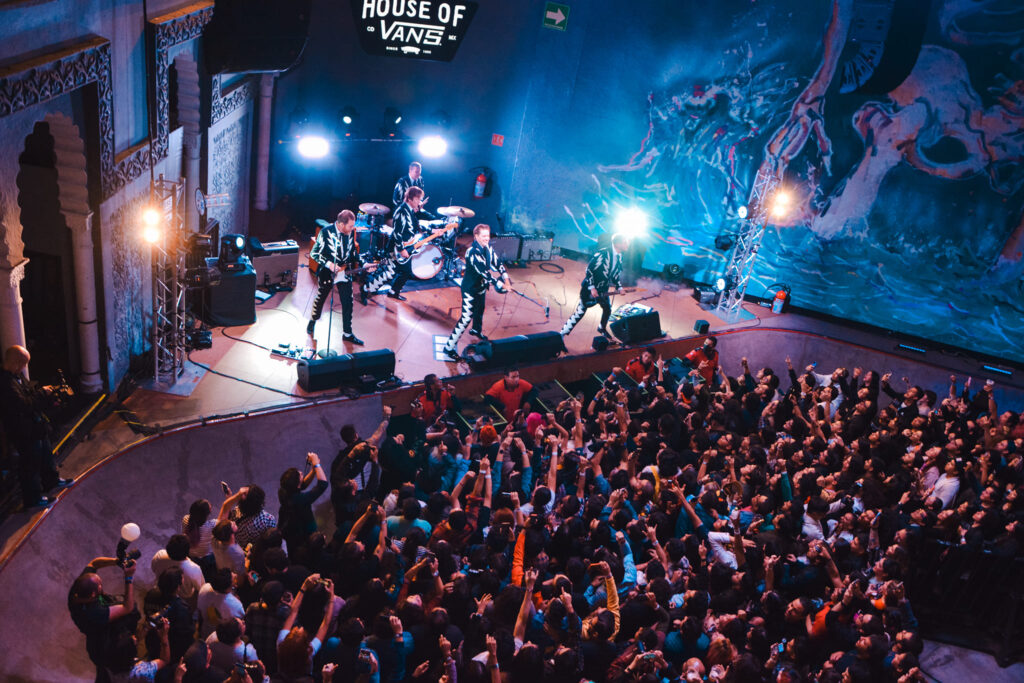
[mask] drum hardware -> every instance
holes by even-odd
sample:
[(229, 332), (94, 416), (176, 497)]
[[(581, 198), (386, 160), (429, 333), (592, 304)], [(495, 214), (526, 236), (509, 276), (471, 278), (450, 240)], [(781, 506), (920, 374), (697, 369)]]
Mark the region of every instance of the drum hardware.
[(436, 210), (438, 214), (452, 218), (468, 219), (475, 217), (475, 211), (466, 207), (456, 206), (449, 206), (445, 207), (440, 207)]

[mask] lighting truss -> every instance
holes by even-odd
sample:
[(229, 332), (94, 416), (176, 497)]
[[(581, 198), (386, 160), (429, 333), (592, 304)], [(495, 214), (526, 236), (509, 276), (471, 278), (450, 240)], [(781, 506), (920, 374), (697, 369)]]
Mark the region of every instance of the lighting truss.
[(184, 215), (184, 178), (177, 181), (166, 180), (162, 175), (153, 182), (153, 200), (162, 218), (160, 238), (152, 245), (152, 341), (154, 376), (154, 383), (158, 385), (173, 385), (184, 370), (185, 359), (186, 257)]
[(741, 221), (724, 275), (725, 281), (732, 285), (722, 292), (716, 310), (716, 315), (727, 322), (734, 322), (740, 318), (740, 311), (743, 300), (770, 217), (769, 201), (781, 181), (781, 171), (776, 169), (774, 164), (763, 164), (755, 179), (748, 204), (750, 208), (750, 215)]

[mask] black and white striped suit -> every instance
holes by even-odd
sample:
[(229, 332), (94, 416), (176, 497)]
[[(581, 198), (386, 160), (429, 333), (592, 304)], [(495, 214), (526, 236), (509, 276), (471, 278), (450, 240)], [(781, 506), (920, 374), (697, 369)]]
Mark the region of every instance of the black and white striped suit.
[(417, 187), (424, 191), (424, 196), (426, 196), (422, 175), (413, 181), (408, 174), (400, 178), (396, 183), (393, 193), (393, 205), (397, 208), (404, 202), (406, 191), (411, 187)]
[(309, 256), (317, 263), (318, 290), (313, 305), (311, 320), (316, 322), (320, 318), (325, 301), (330, 292), (335, 276), (327, 264), (333, 263), (339, 266), (347, 265), (349, 269), (340, 276), (337, 286), (342, 305), (343, 331), (347, 334), (352, 334), (353, 284), (349, 271), (360, 266), (355, 232), (346, 235), (339, 231), (335, 223), (321, 229)]
[[(609, 289), (620, 287), (619, 279), (622, 268), (622, 257), (611, 245), (597, 251), (590, 259), (581, 288), (580, 300), (576, 308), (561, 330), (563, 336), (568, 335), (582, 318), (590, 307), (599, 304), (603, 310), (599, 329), (603, 330), (607, 324), (611, 313), (611, 305), (608, 293)], [(591, 289), (597, 290), (597, 297), (593, 296)]]
[(506, 274), (506, 270), (492, 248), (483, 246), (475, 240), (465, 255), (466, 266), (461, 287), (462, 303), (460, 317), (455, 326), (444, 347), (446, 351), (455, 350), (460, 337), (468, 329), (478, 334), (482, 333), (482, 321), (487, 289), (498, 279), (490, 273), (495, 270), (503, 278)]
[(390, 255), (384, 259), (372, 277), (365, 285), (365, 291), (371, 293), (378, 290), (390, 281), (392, 293), (398, 295), (412, 275), (411, 261), (406, 260), (403, 264), (397, 261), (398, 253), (402, 250), (402, 246), (420, 232), (419, 221), (409, 204), (402, 202), (393, 214), (393, 230), (389, 246)]

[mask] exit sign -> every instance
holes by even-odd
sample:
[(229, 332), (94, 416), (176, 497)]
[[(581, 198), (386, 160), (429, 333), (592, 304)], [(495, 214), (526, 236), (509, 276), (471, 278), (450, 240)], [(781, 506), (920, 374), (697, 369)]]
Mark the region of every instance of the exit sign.
[(491, 144), (494, 146), (499, 146), (499, 147), (503, 146), (504, 140), (504, 136), (500, 134), (492, 134)]
[(567, 21), (570, 9), (568, 5), (552, 2), (547, 2), (545, 8), (545, 12), (543, 20), (543, 26), (555, 30), (565, 31), (567, 27)]

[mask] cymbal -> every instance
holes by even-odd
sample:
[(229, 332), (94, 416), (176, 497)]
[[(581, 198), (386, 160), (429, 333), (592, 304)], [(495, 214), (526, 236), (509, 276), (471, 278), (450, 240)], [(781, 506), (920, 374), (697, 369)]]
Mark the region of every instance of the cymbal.
[(447, 217), (470, 218), (475, 217), (475, 212), (472, 210), (464, 207), (456, 206), (450, 206), (446, 207), (439, 207), (436, 212)]
[(359, 210), (369, 215), (386, 215), (391, 212), (389, 207), (377, 203), (367, 202), (359, 205)]

